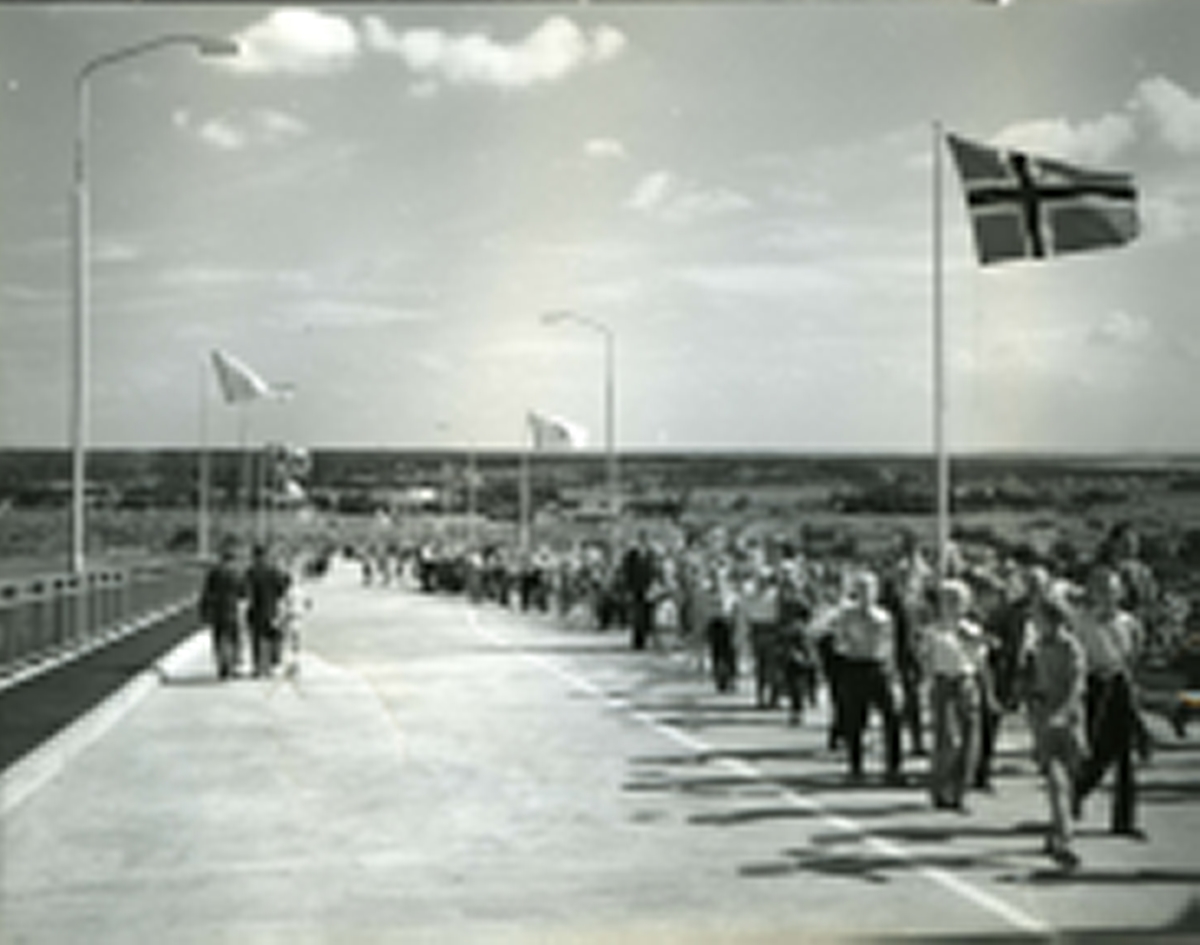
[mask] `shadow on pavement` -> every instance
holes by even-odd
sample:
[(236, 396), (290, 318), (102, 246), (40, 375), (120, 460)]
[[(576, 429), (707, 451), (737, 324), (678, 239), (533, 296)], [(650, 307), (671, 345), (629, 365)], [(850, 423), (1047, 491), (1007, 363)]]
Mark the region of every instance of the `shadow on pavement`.
[(237, 681), (222, 681), (214, 674), (192, 675), (181, 675), (173, 676), (159, 672), (160, 683), (164, 686), (174, 688), (204, 688), (228, 685)]
[[(1054, 941), (1063, 945), (1095, 945), (1132, 942), (1170, 944), (1196, 941), (1200, 929), (1200, 899), (1194, 898), (1175, 918), (1160, 926), (1142, 929), (1059, 929), (1054, 931)], [(1031, 942), (1030, 934), (1015, 933), (1001, 935), (995, 934), (928, 936), (907, 935), (902, 932), (894, 936), (857, 939), (863, 943), (927, 943), (931, 945), (1008, 945)]]
[(999, 877), (999, 881), (1014, 884), (1051, 885), (1102, 885), (1123, 886), (1146, 885), (1200, 885), (1200, 870), (1142, 867), (1126, 869), (1114, 868), (1102, 868), (1090, 869), (1085, 865), (1071, 872), (1049, 869), (1039, 869), (1023, 875)]
[[(689, 823), (706, 826), (731, 827), (771, 820), (793, 820), (827, 816), (839, 816), (852, 817), (858, 820), (867, 820), (929, 811), (928, 803), (914, 801), (880, 805), (868, 808), (858, 807), (834, 807), (822, 805), (820, 809), (808, 809), (796, 806), (783, 806), (717, 813), (696, 814), (688, 818)], [(873, 836), (881, 832), (872, 830)]]
[(891, 883), (894, 874), (927, 868), (934, 868), (951, 872), (1012, 869), (1011, 850), (1001, 853), (964, 851), (960, 852), (918, 853), (899, 857), (865, 847), (860, 851), (849, 851), (831, 854), (818, 848), (783, 851), (783, 859), (767, 862), (746, 864), (738, 868), (738, 876), (749, 879), (785, 878), (808, 873), (856, 880), (873, 884)]
[(829, 751), (819, 748), (752, 748), (738, 749), (717, 749), (701, 751), (637, 757), (631, 759), (631, 763), (637, 765), (666, 766), (697, 766), (724, 759), (738, 760), (748, 762), (775, 761), (796, 761), (829, 760)]

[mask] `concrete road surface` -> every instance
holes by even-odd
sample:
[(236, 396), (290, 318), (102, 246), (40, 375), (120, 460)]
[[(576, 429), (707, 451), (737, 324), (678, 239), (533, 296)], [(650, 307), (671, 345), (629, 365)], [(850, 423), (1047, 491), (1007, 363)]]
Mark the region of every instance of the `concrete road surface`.
[(823, 712), (789, 728), (783, 712), (753, 709), (749, 687), (718, 696), (682, 654), (628, 652), (626, 636), (393, 588), (361, 587), (352, 571), (341, 567), (312, 589), (299, 679), (215, 681), (205, 638), (198, 637), (163, 669), (164, 678), (107, 732), (6, 815), (0, 835), (0, 942), (331, 942), (668, 943), (825, 941), (844, 938), (1039, 939), (1108, 931), (1118, 940), (1200, 935), (1200, 746), (1170, 737), (1142, 772), (1144, 843), (1107, 835), (1107, 794), (1092, 799), (1080, 836), (1081, 870), (1063, 875), (1040, 852), (1045, 806), (1018, 721), (1008, 718), (995, 794), (975, 796), (971, 816), (932, 811), (920, 783), (922, 759), (907, 765), (917, 786), (885, 787), (872, 754), (866, 784), (846, 786), (842, 759), (826, 751)]

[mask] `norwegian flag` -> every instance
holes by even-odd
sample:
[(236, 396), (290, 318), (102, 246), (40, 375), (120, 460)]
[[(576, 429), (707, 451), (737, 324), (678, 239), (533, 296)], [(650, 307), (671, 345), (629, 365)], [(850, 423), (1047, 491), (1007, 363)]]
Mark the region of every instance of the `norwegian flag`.
[(1022, 259), (1041, 259), (1067, 253), (1087, 251), (1126, 244), (1138, 236), (1137, 194), (1131, 175), (1076, 167), (1059, 161), (1016, 151), (995, 149), (948, 134), (948, 141), (961, 177), (980, 262), (984, 265)]

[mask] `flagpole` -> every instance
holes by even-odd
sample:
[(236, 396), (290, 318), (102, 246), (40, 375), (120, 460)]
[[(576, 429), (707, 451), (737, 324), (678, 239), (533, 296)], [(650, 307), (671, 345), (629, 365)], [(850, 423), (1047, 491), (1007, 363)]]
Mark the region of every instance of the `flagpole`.
[(250, 495), (251, 491), (251, 459), (248, 448), (248, 404), (240, 401), (238, 405), (239, 429), (239, 450), (241, 462), (241, 480), (237, 513), (239, 525), (244, 527), (252, 512)]
[(469, 442), (468, 466), (467, 473), (468, 477), (467, 488), (467, 536), (470, 547), (474, 549), (476, 542), (476, 484), (477, 470), (476, 449), (474, 439)]
[(530, 458), (531, 447), (529, 433), (529, 419), (527, 413), (522, 430), (522, 447), (519, 486), (519, 506), (520, 510), (519, 545), (522, 555), (528, 554), (531, 536), (531, 503)]
[(266, 467), (266, 445), (262, 444), (253, 450), (254, 464), (254, 501), (255, 541), (260, 543), (265, 540), (265, 515)]
[(949, 460), (946, 441), (946, 396), (943, 274), (942, 189), (942, 125), (936, 120), (933, 125), (933, 409), (934, 440), (936, 460), (936, 537), (938, 576), (945, 579), (948, 570), (950, 509), (949, 494)]
[(198, 556), (202, 561), (210, 557), (210, 503), (211, 481), (211, 459), (209, 451), (208, 408), (208, 369), (202, 357), (199, 366), (199, 399), (200, 447), (199, 466), (197, 538)]

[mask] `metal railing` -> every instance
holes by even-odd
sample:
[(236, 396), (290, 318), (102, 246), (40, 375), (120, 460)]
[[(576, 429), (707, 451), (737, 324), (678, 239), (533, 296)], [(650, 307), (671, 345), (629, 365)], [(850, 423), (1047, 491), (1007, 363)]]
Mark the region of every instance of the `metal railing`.
[(201, 576), (198, 563), (161, 562), (121, 568), (99, 569), (80, 575), (52, 574), (0, 581), (0, 685), (17, 675), (87, 650), (134, 627), (143, 618), (169, 607), (187, 605), (195, 601)]

